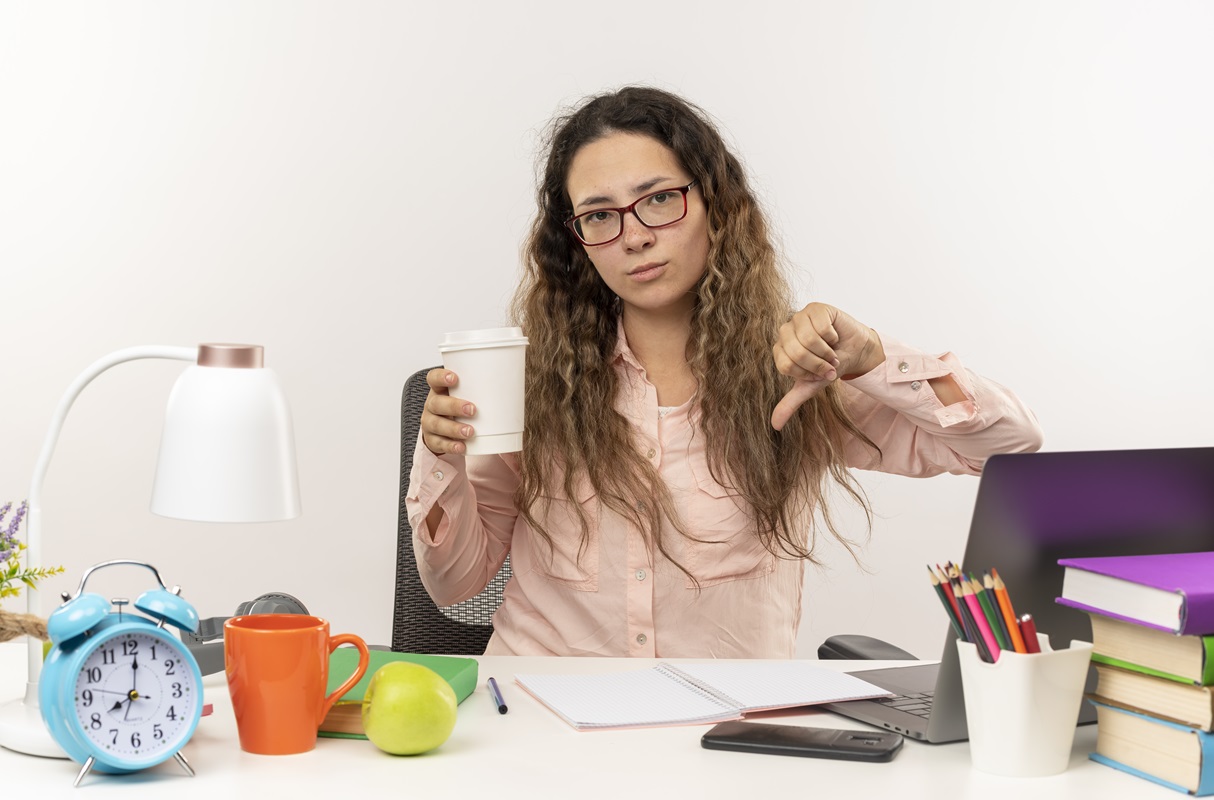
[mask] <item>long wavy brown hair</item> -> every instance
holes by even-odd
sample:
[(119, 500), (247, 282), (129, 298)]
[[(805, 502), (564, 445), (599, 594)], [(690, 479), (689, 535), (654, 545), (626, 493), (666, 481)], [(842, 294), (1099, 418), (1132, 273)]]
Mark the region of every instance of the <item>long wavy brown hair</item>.
[[(708, 269), (697, 286), (686, 359), (699, 386), (693, 400), (714, 480), (738, 494), (752, 510), (758, 538), (773, 555), (814, 560), (815, 533), (807, 509), (816, 508), (827, 531), (854, 554), (855, 541), (839, 532), (825, 493), (832, 481), (871, 515), (865, 496), (844, 463), (843, 446), (848, 434), (879, 450), (851, 421), (834, 384), (803, 405), (780, 432), (770, 426), (770, 413), (792, 382), (776, 371), (771, 353), (779, 328), (794, 310), (767, 223), (742, 168), (705, 112), (674, 94), (648, 87), (628, 87), (589, 99), (553, 121), (546, 137), (547, 153), (538, 184), (538, 211), (525, 246), (525, 274), (512, 303), (512, 315), (528, 336), (526, 425), (517, 507), (536, 532), (551, 545), (554, 532), (544, 528), (543, 504), (557, 497), (580, 499), (579, 481), (588, 481), (603, 504), (627, 518), (643, 532), (649, 545), (687, 572), (671, 555), (661, 534), (663, 518), (681, 535), (697, 538), (677, 513), (668, 488), (635, 442), (629, 422), (615, 408), (619, 380), (611, 362), (622, 304), (601, 279), (583, 249), (562, 223), (573, 214), (566, 183), (572, 159), (582, 146), (618, 131), (649, 136), (671, 149), (700, 187), (709, 215)], [(573, 503), (580, 518), (583, 548), (587, 540), (588, 520), (584, 509)]]

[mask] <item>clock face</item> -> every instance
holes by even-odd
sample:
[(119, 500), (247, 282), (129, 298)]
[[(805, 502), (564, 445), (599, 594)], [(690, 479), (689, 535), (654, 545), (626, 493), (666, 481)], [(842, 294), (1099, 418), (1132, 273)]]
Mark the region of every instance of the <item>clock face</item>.
[(81, 730), (91, 745), (108, 758), (142, 760), (178, 751), (193, 728), (202, 699), (202, 692), (179, 644), (172, 637), (150, 628), (146, 631), (128, 631), (105, 637), (85, 659), (75, 681), (75, 713)]

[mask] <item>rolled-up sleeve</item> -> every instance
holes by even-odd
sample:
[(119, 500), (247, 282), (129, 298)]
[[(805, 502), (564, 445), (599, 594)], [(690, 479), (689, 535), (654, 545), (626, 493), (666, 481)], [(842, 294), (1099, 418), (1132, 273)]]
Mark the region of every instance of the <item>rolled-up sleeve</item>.
[[(943, 473), (977, 475), (991, 454), (1035, 451), (1042, 445), (1042, 431), (1032, 411), (1010, 390), (965, 368), (953, 353), (930, 355), (881, 335), (887, 361), (868, 373), (842, 383), (845, 401), (854, 422), (881, 450), (880, 456), (855, 438), (847, 443), (847, 461), (850, 466), (922, 478)], [(964, 399), (946, 406), (940, 401), (928, 381), (951, 375)]]
[[(512, 456), (437, 456), (426, 447), (419, 436), (406, 497), (406, 509), (413, 532), (413, 545), (422, 582), (437, 604), (446, 606), (471, 598), (480, 592), (498, 572), (508, 552), (517, 514), (512, 497), (519, 481)], [(426, 519), (436, 504), (443, 509), (443, 517), (435, 531), (430, 531)]]

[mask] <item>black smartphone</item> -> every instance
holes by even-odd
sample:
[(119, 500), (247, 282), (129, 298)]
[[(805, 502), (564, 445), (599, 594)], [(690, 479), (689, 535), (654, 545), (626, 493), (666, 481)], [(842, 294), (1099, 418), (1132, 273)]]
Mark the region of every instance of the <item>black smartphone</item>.
[(716, 725), (702, 736), (701, 743), (704, 748), (744, 752), (876, 762), (890, 761), (902, 747), (903, 737), (897, 733), (808, 727), (743, 721), (730, 721)]

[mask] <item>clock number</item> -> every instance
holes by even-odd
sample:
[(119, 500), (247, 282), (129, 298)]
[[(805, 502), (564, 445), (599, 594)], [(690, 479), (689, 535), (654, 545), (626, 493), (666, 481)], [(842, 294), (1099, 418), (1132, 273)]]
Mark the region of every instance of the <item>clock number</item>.
[(141, 740), (137, 731), (131, 734), (130, 740), (132, 747), (137, 748), (141, 747)]
[(159, 723), (153, 723), (153, 737), (155, 740), (159, 740), (163, 739), (164, 735)]
[(164, 663), (165, 663), (166, 668), (165, 675), (175, 675), (175, 662), (171, 659), (166, 659)]
[(101, 651), (102, 657), (102, 665), (108, 665), (115, 664), (115, 651), (112, 649), (105, 649)]
[(102, 673), (100, 667), (92, 667), (87, 670), (87, 679), (89, 683), (97, 683), (101, 681)]
[(94, 729), (100, 729), (102, 725), (102, 722), (98, 713), (93, 713), (90, 718), (90, 727)]
[(118, 729), (108, 729), (108, 731), (111, 735), (111, 744), (117, 745), (116, 744), (118, 736)]
[(94, 698), (92, 690), (84, 690), (82, 693), (82, 698), (86, 707), (91, 706), (93, 702)]
[(153, 644), (151, 647), (151, 657), (152, 661), (155, 661), (157, 657), (156, 654), (156, 646)]
[(177, 682), (172, 683), (173, 689), (172, 697), (177, 698), (182, 697), (182, 684)]
[(133, 656), (137, 654), (138, 644), (136, 640), (127, 640), (123, 642), (123, 656)]
[(170, 706), (168, 710), (165, 715), (167, 719), (175, 721), (177, 719), (177, 715), (173, 706)]

